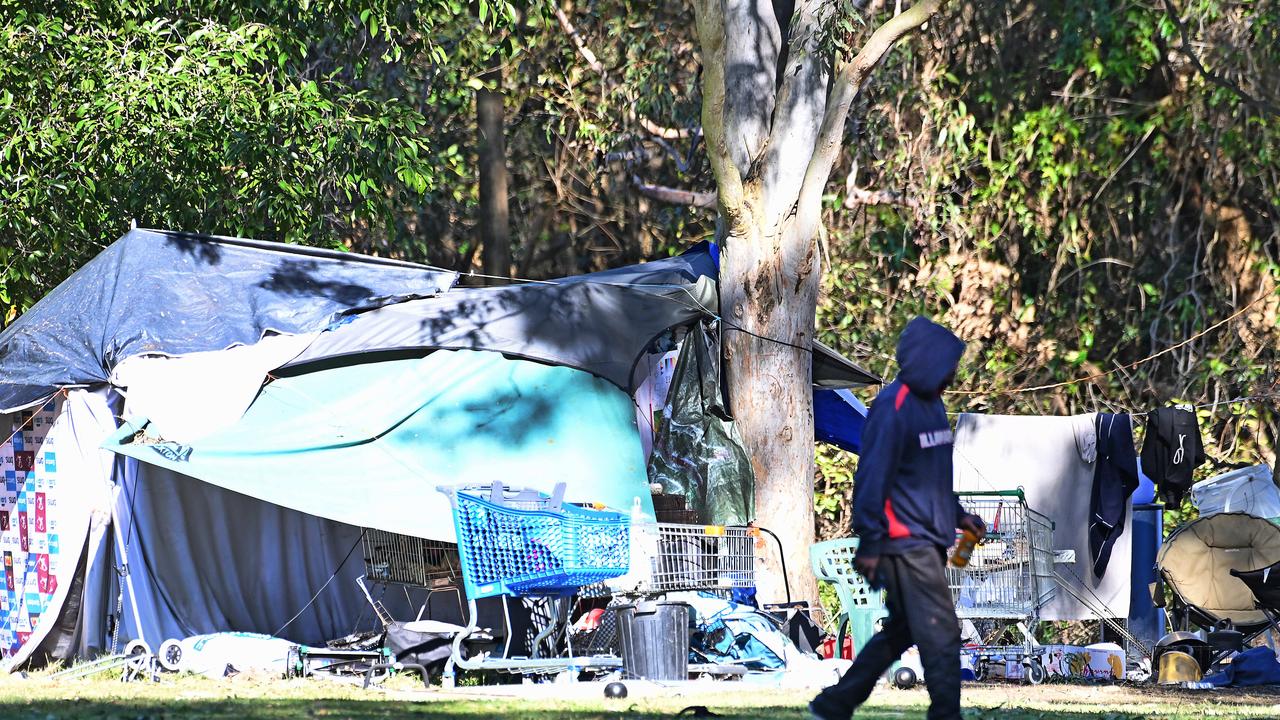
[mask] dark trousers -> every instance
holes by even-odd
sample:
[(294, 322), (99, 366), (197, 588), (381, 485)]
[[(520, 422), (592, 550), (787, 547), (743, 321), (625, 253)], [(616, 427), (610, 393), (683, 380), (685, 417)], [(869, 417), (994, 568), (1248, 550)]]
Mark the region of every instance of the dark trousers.
[(885, 589), (888, 614), (882, 629), (862, 648), (851, 667), (838, 683), (825, 689), (813, 702), (822, 717), (846, 718), (869, 697), (877, 682), (894, 662), (913, 644), (918, 647), (931, 704), (926, 717), (930, 720), (957, 720), (961, 717), (960, 708), (961, 675), (959, 657), (961, 641), (960, 630), (945, 572), (945, 554), (936, 548), (922, 548), (899, 555), (884, 555), (880, 559), (877, 571), (880, 584)]

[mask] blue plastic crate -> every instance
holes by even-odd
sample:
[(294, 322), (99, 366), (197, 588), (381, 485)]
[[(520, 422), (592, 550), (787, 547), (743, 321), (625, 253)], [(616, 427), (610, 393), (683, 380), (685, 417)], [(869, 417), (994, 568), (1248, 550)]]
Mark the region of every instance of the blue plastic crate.
[(499, 485), (492, 488), (440, 488), (451, 497), (465, 592), (471, 599), (501, 595), (569, 595), (579, 588), (628, 573), (630, 557), (630, 521), (627, 515), (610, 511), (589, 509), (561, 503), (563, 488), (558, 486), (556, 496), (527, 492), (511, 497), (508, 489)]

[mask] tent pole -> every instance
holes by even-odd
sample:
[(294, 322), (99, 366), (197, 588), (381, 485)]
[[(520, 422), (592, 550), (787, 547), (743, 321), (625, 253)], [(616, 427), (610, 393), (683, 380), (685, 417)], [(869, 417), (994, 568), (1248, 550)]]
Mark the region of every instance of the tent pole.
[[(136, 596), (132, 579), (128, 567), (128, 550), (120, 531), (122, 527), (119, 518), (118, 503), (113, 503), (112, 514), (113, 533), (121, 560), (118, 572), (122, 580), (121, 595), (117, 604), (117, 615), (115, 628), (112, 641), (112, 655), (117, 651), (117, 639), (119, 631), (120, 621), (119, 615), (123, 605), (123, 593), (127, 587), (133, 619), (139, 639), (146, 643), (145, 634), (138, 609)], [(131, 510), (130, 521), (133, 519)], [(134, 483), (138, 482), (135, 476)]]

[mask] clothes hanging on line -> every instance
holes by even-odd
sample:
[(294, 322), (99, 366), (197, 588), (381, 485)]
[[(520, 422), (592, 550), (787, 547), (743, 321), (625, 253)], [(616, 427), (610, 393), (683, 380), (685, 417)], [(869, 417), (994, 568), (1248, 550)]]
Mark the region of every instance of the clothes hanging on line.
[(1123, 534), (1132, 494), (1139, 484), (1137, 458), (1133, 441), (1131, 419), (1127, 414), (1098, 413), (1095, 418), (1097, 452), (1090, 503), (1089, 542), (1089, 555), (1094, 575), (1100, 579), (1105, 573), (1116, 541)]
[(1162, 500), (1172, 508), (1178, 508), (1193, 482), (1193, 471), (1205, 462), (1206, 458), (1195, 414), (1188, 410), (1176, 407), (1166, 407), (1150, 411), (1147, 416), (1146, 435), (1141, 453), (1143, 470), (1157, 485)]

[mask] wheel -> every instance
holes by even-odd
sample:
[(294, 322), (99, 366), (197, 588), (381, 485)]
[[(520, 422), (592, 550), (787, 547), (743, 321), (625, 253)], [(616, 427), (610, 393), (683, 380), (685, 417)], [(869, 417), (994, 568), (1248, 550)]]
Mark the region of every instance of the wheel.
[(124, 647), (123, 654), (127, 656), (131, 656), (152, 655), (151, 650), (148, 644), (142, 640), (132, 640)]
[(181, 669), (181, 665), (183, 657), (183, 648), (179, 641), (174, 639), (167, 639), (160, 645), (157, 658), (160, 665), (163, 669), (172, 672), (177, 672)]
[(1047, 674), (1045, 668), (1037, 661), (1033, 660), (1025, 663), (1026, 677), (1027, 681), (1033, 685), (1038, 685), (1044, 682)]
[(983, 682), (989, 677), (989, 669), (988, 664), (984, 661), (978, 661), (973, 668), (975, 680), (977, 682)]
[(913, 669), (906, 667), (899, 667), (893, 674), (893, 683), (896, 688), (905, 690), (914, 687), (917, 681), (917, 676)]

